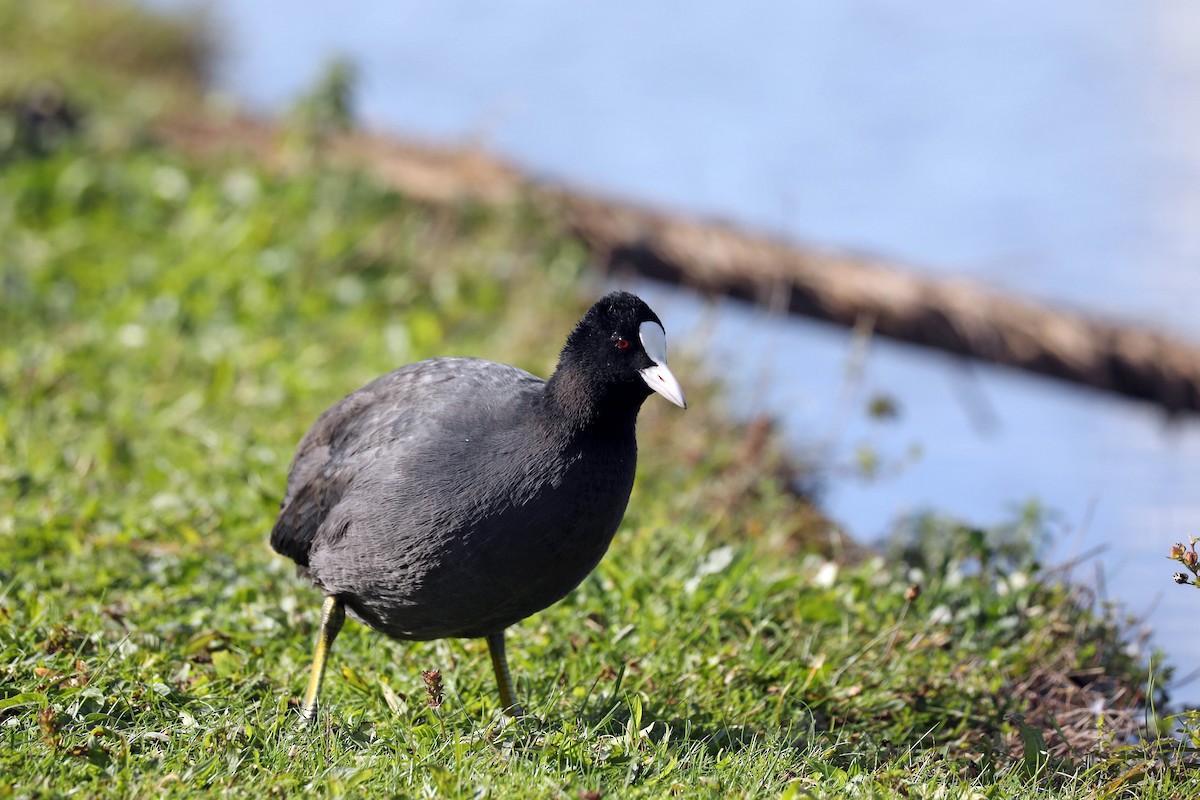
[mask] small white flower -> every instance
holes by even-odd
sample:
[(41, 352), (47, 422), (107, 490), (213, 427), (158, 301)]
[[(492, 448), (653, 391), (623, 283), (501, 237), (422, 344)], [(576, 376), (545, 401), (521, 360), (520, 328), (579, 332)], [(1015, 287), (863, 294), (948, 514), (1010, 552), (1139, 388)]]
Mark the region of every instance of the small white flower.
[(838, 575), (839, 569), (838, 565), (832, 561), (826, 561), (817, 571), (812, 581), (815, 586), (822, 588), (831, 588), (835, 583)]

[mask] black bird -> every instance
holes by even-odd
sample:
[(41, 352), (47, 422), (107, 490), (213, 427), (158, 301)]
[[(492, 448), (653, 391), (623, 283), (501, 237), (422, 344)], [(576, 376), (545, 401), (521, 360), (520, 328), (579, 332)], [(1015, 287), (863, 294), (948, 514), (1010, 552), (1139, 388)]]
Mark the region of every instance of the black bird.
[(607, 549), (626, 509), (636, 471), (636, 413), (653, 390), (685, 409), (684, 392), (667, 366), (664, 327), (654, 312), (634, 294), (613, 291), (591, 307), (569, 335), (552, 378), (546, 381), (512, 366), (471, 358), (434, 358), (402, 367), (369, 383), (324, 412), (301, 441), (290, 468), (285, 499), (271, 535), (272, 548), (291, 559), (326, 594), (312, 671), (301, 709), (305, 721), (315, 721), (327, 656), (347, 614), (391, 637), (410, 640), (481, 636), (487, 640), (504, 711), (520, 716), (504, 649), (504, 629), (563, 598), (593, 570)]

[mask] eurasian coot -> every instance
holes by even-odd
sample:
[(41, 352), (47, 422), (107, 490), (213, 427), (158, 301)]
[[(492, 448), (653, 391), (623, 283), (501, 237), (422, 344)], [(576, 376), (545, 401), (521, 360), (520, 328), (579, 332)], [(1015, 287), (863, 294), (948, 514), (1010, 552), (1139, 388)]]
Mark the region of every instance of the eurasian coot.
[(653, 390), (686, 409), (682, 388), (667, 367), (664, 329), (658, 317), (641, 299), (627, 292), (612, 292), (592, 306), (569, 335), (553, 375), (547, 382), (515, 367), (473, 358), (436, 358), (404, 366), (364, 386), (324, 412), (301, 441), (290, 468), (285, 499), (271, 535), (272, 548), (291, 559), (326, 594), (312, 671), (302, 706), (303, 719), (313, 722), (329, 652), (347, 614), (393, 638), (413, 640), (479, 636), (487, 639), (504, 711), (520, 716), (504, 651), (504, 629), (564, 597), (592, 571), (607, 549), (625, 511), (634, 480), (636, 459), (635, 422), (640, 406)]

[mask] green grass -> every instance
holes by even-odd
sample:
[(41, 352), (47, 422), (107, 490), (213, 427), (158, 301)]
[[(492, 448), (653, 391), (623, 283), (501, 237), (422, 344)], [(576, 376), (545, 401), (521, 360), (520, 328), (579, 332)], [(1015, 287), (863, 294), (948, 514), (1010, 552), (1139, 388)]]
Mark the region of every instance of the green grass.
[[(684, 343), (673, 339), (673, 363), (694, 405), (685, 413), (651, 402), (642, 417), (642, 468), (625, 523), (602, 567), (566, 600), (511, 630), (508, 649), (520, 697), (537, 719), (511, 722), (501, 715), (483, 642), (396, 643), (350, 622), (336, 643), (319, 726), (298, 730), (295, 703), (307, 677), (320, 600), (266, 544), (293, 447), (318, 412), (367, 380), (402, 363), (435, 354), (475, 354), (548, 373), (566, 330), (602, 288), (589, 279), (584, 253), (533, 207), (426, 208), (357, 175), (318, 165), (299, 175), (276, 175), (246, 161), (195, 162), (133, 136), (116, 145), (84, 129), (35, 148), (0, 148), (0, 797), (408, 796), (413, 797), (1186, 797), (1200, 790), (1181, 744), (1125, 741), (1143, 719), (1138, 693), (1162, 701), (1144, 661), (1129, 654), (1121, 628), (1093, 608), (1085, 592), (1041, 575), (1033, 560), (1039, 514), (981, 531), (929, 516), (910, 525), (904, 548), (837, 567), (827, 559), (828, 524), (787, 489), (787, 465), (778, 440), (734, 422)], [(442, 672), (444, 702), (430, 707), (421, 672)]]

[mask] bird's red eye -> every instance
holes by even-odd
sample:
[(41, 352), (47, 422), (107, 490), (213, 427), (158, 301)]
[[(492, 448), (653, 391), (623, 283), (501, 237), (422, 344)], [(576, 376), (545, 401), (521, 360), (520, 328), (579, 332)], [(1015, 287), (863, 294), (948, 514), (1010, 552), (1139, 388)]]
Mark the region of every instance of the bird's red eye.
[(619, 349), (624, 350), (628, 349), (630, 345), (629, 341), (623, 338), (618, 338), (615, 342), (616, 347)]

